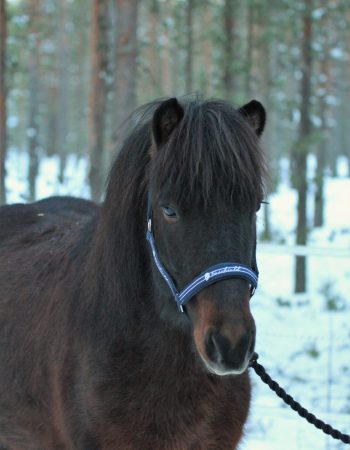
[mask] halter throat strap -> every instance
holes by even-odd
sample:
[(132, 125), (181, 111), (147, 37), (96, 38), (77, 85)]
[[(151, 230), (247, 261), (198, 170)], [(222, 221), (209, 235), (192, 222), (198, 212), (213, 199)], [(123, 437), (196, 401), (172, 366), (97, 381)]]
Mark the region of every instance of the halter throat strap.
[(180, 291), (178, 291), (172, 278), (160, 260), (156, 247), (152, 227), (152, 210), (149, 203), (148, 207), (147, 218), (147, 228), (148, 226), (146, 237), (151, 249), (154, 261), (159, 272), (162, 276), (171, 291), (180, 312), (184, 312), (183, 307), (188, 301), (204, 288), (219, 281), (230, 278), (239, 278), (244, 279), (250, 283), (251, 289), (251, 297), (254, 293), (258, 282), (258, 272), (242, 264), (230, 262), (221, 263), (211, 266), (197, 276)]

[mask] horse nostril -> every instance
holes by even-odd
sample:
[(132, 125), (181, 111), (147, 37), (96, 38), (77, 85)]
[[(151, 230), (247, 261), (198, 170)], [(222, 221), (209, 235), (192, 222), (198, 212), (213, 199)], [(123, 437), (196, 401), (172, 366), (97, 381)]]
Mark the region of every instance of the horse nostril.
[(208, 331), (205, 341), (205, 350), (210, 360), (225, 367), (235, 369), (241, 366), (254, 349), (254, 339), (250, 331), (246, 331), (236, 342), (232, 342), (224, 335), (214, 328)]
[(211, 360), (216, 362), (221, 363), (224, 354), (230, 351), (231, 345), (228, 339), (224, 336), (220, 334), (220, 332), (214, 329), (210, 329), (207, 334), (205, 344), (205, 349), (208, 356)]
[(215, 342), (214, 335), (214, 331), (210, 329), (207, 333), (205, 340), (205, 349), (206, 353), (211, 360), (216, 361), (219, 355), (218, 356), (218, 351), (217, 346)]
[(252, 354), (252, 349), (254, 349), (254, 345), (251, 332), (247, 331), (238, 341), (235, 346), (231, 348), (230, 352), (228, 356), (228, 359), (233, 362), (244, 360), (248, 352), (250, 356), (251, 352)]

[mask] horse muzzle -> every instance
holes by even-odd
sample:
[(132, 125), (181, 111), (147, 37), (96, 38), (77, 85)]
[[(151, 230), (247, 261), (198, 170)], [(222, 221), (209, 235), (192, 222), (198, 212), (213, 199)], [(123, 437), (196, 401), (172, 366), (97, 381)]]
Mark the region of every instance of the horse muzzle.
[(237, 375), (242, 373), (247, 369), (255, 347), (255, 336), (256, 332), (254, 320), (250, 312), (249, 305), (249, 296), (248, 292), (245, 299), (234, 306), (234, 301), (228, 302), (227, 307), (223, 307), (222, 300), (216, 300), (203, 292), (199, 294), (193, 304), (189, 304), (187, 309), (193, 324), (193, 335), (195, 344), (198, 352), (202, 360), (209, 371), (218, 375)]
[(254, 335), (250, 329), (244, 332), (237, 338), (233, 340), (224, 334), (219, 330), (213, 329), (209, 329), (205, 337), (205, 345), (204, 345), (206, 357), (204, 361), (208, 369), (215, 374), (220, 375), (241, 374), (247, 369), (249, 362), (254, 351), (255, 341), (255, 332)]

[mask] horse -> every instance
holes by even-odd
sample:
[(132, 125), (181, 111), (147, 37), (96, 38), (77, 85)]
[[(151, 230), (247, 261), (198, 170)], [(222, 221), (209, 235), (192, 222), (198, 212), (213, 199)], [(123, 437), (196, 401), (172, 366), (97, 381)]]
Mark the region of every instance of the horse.
[[(265, 109), (255, 99), (238, 109), (225, 101), (196, 96), (156, 100), (137, 110), (109, 175), (104, 202), (100, 205), (77, 198), (54, 197), (33, 203), (2, 206), (0, 212), (0, 447), (7, 450), (231, 450), (237, 448), (244, 433), (251, 395), (248, 367), (255, 343), (255, 325), (250, 306), (256, 263), (256, 213), (263, 199), (266, 169), (259, 139), (265, 124)], [(194, 277), (199, 287), (184, 303), (179, 293)], [(220, 264), (227, 261), (235, 263), (223, 269)], [(209, 273), (206, 267), (217, 267)], [(203, 272), (202, 282), (197, 276)]]

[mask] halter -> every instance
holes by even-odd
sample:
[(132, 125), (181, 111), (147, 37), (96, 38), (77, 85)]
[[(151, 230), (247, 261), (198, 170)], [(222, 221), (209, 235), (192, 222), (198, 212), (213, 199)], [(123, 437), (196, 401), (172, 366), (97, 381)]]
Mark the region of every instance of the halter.
[(197, 276), (180, 291), (178, 291), (171, 277), (160, 260), (156, 249), (154, 237), (152, 230), (152, 209), (149, 202), (148, 206), (147, 217), (147, 224), (148, 228), (146, 236), (151, 248), (154, 261), (158, 270), (169, 287), (178, 306), (179, 312), (184, 312), (183, 307), (189, 300), (204, 288), (221, 280), (231, 278), (241, 278), (247, 280), (250, 284), (251, 292), (251, 296), (253, 296), (258, 282), (258, 269), (254, 270), (242, 264), (229, 262), (225, 263), (221, 263), (211, 266)]

